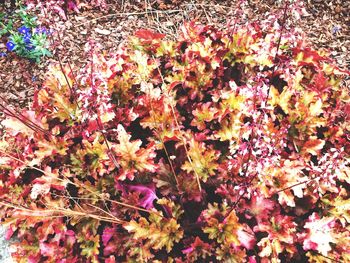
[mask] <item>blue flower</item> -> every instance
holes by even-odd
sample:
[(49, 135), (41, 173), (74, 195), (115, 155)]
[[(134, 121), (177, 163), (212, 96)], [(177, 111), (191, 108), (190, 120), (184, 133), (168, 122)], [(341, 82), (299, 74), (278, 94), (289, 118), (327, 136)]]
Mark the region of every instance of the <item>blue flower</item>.
[(16, 46), (12, 41), (8, 41), (10, 42), (7, 42), (6, 46), (9, 51), (13, 51), (16, 47)]
[(23, 26), (19, 28), (18, 31), (20, 33), (24, 35), (30, 34), (30, 28), (26, 27), (27, 26)]
[(27, 44), (31, 43), (31, 35), (30, 34), (26, 34), (25, 36), (24, 34), (23, 40), (25, 44)]
[(8, 55), (4, 52), (0, 52), (0, 57), (6, 57)]

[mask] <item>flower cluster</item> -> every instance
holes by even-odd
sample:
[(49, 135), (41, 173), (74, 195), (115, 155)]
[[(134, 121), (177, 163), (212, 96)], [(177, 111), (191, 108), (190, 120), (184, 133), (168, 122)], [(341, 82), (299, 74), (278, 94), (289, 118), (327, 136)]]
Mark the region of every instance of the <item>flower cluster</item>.
[[(32, 50), (33, 48), (31, 41), (31, 38), (32, 36), (28, 27), (24, 26), (23, 26), (19, 28), (18, 31), (21, 35), (21, 39), (27, 50)], [(13, 51), (17, 48), (18, 48), (15, 42), (15, 41), (11, 40), (13, 41), (9, 41), (6, 45), (9, 51)], [(16, 38), (12, 36), (11, 38), (13, 39)]]
[(9, 37), (9, 41), (7, 42), (6, 46), (8, 50), (14, 52), (20, 56), (35, 60), (38, 63), (42, 57), (47, 56), (51, 56), (51, 53), (47, 50), (48, 45), (48, 41), (47, 36), (48, 32), (46, 28), (43, 27), (35, 28), (33, 32), (31, 28), (23, 26), (18, 29), (18, 33), (14, 33)]
[(8, 109), (8, 118), (1, 122), (5, 129), (0, 146), (0, 179), (1, 215), (8, 228), (7, 237), (15, 235), (18, 241), (12, 257), (19, 261), (25, 258), (30, 262), (259, 262), (345, 262), (350, 260), (350, 124), (349, 89), (341, 85), (342, 78), (349, 73), (336, 67), (323, 51), (317, 51), (305, 45), (303, 37), (292, 31), (281, 35), (277, 24), (271, 26), (254, 24), (219, 30), (214, 27), (187, 23), (176, 41), (166, 40), (162, 34), (146, 30), (137, 31), (127, 45), (114, 54), (103, 55), (90, 50), (88, 65), (79, 71), (72, 66), (52, 66), (43, 87), (36, 92), (32, 108), (21, 113)]
[[(42, 57), (47, 56), (52, 56), (48, 49), (49, 44), (48, 37), (49, 31), (44, 27), (39, 27), (36, 22), (36, 18), (28, 13), (25, 8), (22, 8), (15, 13), (11, 17), (0, 19), (0, 24), (2, 27), (0, 31), (0, 37), (5, 36), (7, 40), (6, 46), (8, 51), (13, 52), (20, 56), (39, 62)], [(22, 25), (16, 29), (15, 25), (18, 23), (21, 23)]]

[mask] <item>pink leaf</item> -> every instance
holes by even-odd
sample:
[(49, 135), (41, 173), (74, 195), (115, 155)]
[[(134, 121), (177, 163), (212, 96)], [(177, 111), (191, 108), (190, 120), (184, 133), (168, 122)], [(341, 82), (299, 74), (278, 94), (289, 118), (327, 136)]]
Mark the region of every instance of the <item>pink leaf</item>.
[(106, 246), (108, 242), (109, 242), (112, 237), (114, 232), (115, 232), (115, 229), (113, 228), (105, 228), (102, 235), (102, 241), (104, 245), (105, 246)]

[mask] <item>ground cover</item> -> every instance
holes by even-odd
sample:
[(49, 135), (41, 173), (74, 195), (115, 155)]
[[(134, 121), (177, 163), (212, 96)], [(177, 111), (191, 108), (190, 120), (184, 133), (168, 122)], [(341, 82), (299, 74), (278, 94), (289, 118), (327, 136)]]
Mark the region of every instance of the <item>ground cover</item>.
[[(13, 256), (18, 261), (24, 257), (34, 262), (41, 260), (75, 262), (84, 259), (92, 262), (147, 261), (151, 260), (185, 262), (221, 261), (280, 262), (293, 261), (328, 262), (349, 260), (349, 102), (348, 81), (349, 5), (340, 1), (286, 3), (282, 1), (198, 2), (191, 1), (107, 2), (105, 8), (101, 8), (102, 2), (78, 6), (31, 9), (38, 19), (38, 25), (14, 25), (20, 40), (3, 38), (1, 65), (2, 110), (10, 117), (1, 122), (5, 131), (1, 145), (1, 191), (2, 217), (8, 227), (7, 236), (16, 236), (20, 242)], [(48, 37), (51, 55), (43, 49), (32, 48)], [(15, 107), (30, 109), (20, 113)], [(23, 43), (23, 53), (18, 47)], [(35, 61), (39, 55), (42, 62)]]

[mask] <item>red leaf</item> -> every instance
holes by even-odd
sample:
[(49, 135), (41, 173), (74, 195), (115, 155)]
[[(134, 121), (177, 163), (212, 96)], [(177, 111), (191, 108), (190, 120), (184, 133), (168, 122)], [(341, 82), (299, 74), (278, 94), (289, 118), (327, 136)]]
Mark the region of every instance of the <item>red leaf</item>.
[(314, 88), (315, 90), (320, 92), (323, 93), (329, 88), (330, 88), (330, 86), (327, 79), (322, 72), (320, 72), (314, 76), (313, 80), (314, 84)]
[(164, 38), (166, 36), (163, 34), (154, 32), (150, 30), (147, 30), (144, 29), (136, 31), (135, 36), (141, 39), (148, 40), (150, 41)]
[(317, 155), (318, 151), (322, 149), (325, 144), (325, 141), (320, 139), (310, 138), (304, 145), (303, 149), (304, 151), (309, 153), (313, 155)]

